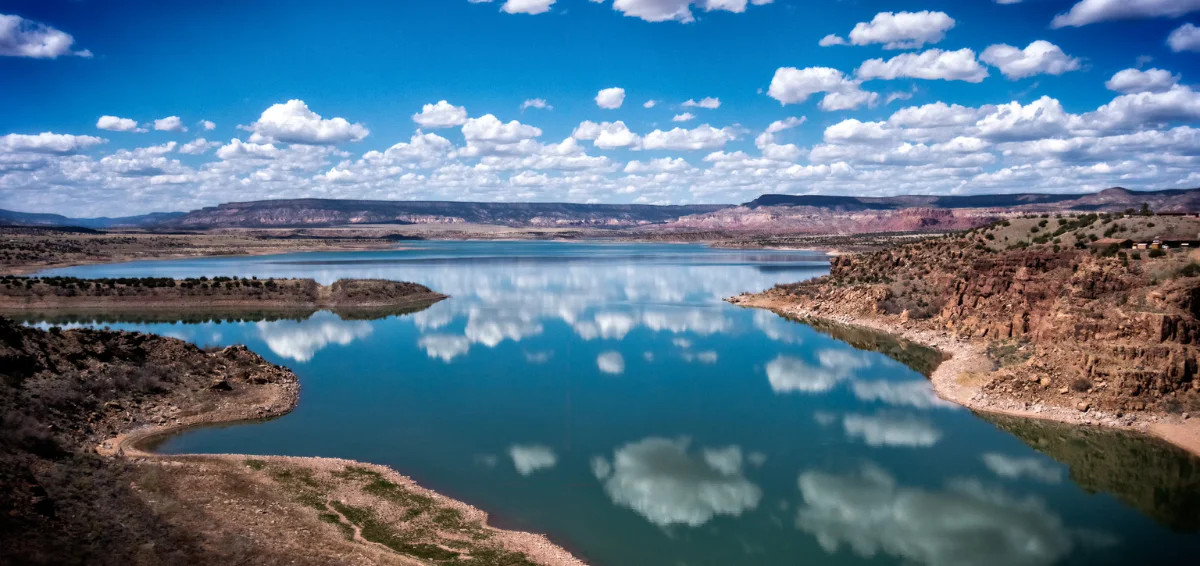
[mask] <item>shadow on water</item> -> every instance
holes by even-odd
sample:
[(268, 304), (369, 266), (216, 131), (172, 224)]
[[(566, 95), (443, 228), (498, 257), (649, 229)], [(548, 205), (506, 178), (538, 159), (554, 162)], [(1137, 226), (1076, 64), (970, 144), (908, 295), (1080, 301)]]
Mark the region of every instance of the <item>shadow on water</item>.
[(0, 311), (0, 314), (22, 324), (46, 323), (55, 325), (70, 324), (114, 324), (118, 323), (141, 324), (165, 323), (170, 324), (189, 324), (294, 321), (305, 321), (321, 310), (328, 310), (343, 320), (378, 320), (394, 316), (401, 316), (420, 312), (432, 306), (434, 301), (400, 306), (374, 307), (338, 307), (330, 309), (303, 308), (299, 309), (262, 309), (233, 307), (217, 309), (146, 309), (105, 307), (101, 309), (60, 309)]
[(848, 344), (859, 350), (878, 352), (894, 360), (927, 377), (931, 376), (941, 362), (947, 358), (939, 351), (898, 337), (894, 335), (859, 326), (849, 325), (823, 319), (809, 318), (798, 318), (780, 314), (787, 320), (808, 326), (821, 333)]
[(1088, 491), (1106, 493), (1135, 508), (1164, 526), (1178, 532), (1200, 532), (1200, 458), (1157, 438), (1121, 430), (1079, 426), (1056, 422), (993, 414), (977, 413), (979, 417), (992, 423), (998, 428), (1015, 436), (1034, 449), (1069, 467), (1071, 480)]

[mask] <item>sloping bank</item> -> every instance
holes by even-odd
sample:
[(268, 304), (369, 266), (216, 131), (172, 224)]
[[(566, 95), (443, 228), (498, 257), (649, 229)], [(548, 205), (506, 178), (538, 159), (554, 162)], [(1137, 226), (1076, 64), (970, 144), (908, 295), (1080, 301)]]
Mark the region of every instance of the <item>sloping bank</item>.
[(941, 351), (946, 359), (929, 375), (937, 395), (974, 410), (1078, 424), (1121, 428), (1152, 434), (1200, 456), (1200, 420), (1192, 418), (1200, 404), (1196, 338), (1200, 335), (1200, 278), (1190, 275), (1190, 258), (1179, 256), (1133, 262), (1077, 250), (1027, 249), (996, 251), (975, 247), (977, 233), (907, 245), (873, 253), (834, 258), (829, 276), (726, 299), (733, 304), (769, 309), (790, 317), (831, 321), (886, 332)]
[(271, 364), (242, 346), (203, 350), (180, 340), (138, 333), (90, 330), (46, 331), (20, 326), (0, 316), (0, 416), (3, 420), (0, 504), (10, 511), (0, 516), (0, 563), (43, 564), (394, 564), (573, 565), (582, 563), (540, 535), (505, 531), (488, 526), (484, 512), (422, 488), (386, 467), (334, 459), (221, 455), (157, 455), (143, 450), (147, 443), (189, 427), (277, 417), (293, 410), (298, 400), (299, 382), (291, 370)]

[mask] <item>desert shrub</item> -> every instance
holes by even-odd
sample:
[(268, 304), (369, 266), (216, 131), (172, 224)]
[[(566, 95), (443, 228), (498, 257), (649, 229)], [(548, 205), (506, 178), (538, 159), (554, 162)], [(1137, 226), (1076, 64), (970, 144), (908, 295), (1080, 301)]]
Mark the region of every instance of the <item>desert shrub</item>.
[(1082, 378), (1077, 378), (1072, 380), (1070, 384), (1070, 390), (1077, 392), (1084, 392), (1092, 388), (1092, 383), (1090, 380)]

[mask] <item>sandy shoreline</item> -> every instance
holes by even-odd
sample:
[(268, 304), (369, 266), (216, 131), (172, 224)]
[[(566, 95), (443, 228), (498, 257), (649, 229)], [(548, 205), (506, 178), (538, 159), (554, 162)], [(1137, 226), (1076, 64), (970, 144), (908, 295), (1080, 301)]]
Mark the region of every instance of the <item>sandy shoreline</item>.
[(1081, 412), (1075, 409), (1037, 404), (1020, 403), (996, 398), (982, 391), (982, 385), (987, 382), (985, 375), (992, 370), (983, 345), (955, 338), (947, 332), (902, 325), (879, 319), (840, 314), (832, 316), (803, 308), (785, 301), (757, 295), (742, 295), (726, 299), (729, 303), (745, 307), (766, 309), (780, 314), (803, 319), (821, 319), (851, 326), (857, 326), (892, 335), (939, 351), (947, 357), (930, 376), (934, 391), (940, 397), (972, 410), (1019, 417), (1054, 421), (1083, 426), (1103, 426), (1138, 432), (1162, 439), (1200, 457), (1200, 420), (1158, 415), (1118, 415), (1096, 410)]

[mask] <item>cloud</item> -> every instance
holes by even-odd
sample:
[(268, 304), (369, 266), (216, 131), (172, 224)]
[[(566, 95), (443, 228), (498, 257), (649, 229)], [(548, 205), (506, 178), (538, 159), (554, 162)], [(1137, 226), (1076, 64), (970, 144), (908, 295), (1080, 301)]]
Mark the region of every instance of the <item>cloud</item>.
[(649, 109), (654, 107), (658, 104), (656, 100), (647, 100), (643, 105), (644, 108)]
[(858, 477), (845, 477), (814, 471), (800, 473), (798, 484), (804, 503), (797, 511), (796, 528), (812, 535), (826, 552), (835, 553), (844, 545), (860, 557), (871, 558), (883, 552), (907, 563), (946, 566), (965, 564), (980, 566), (1050, 566), (1070, 554), (1074, 545), (1069, 531), (1058, 516), (1052, 514), (1040, 500), (1032, 498), (1017, 499), (998, 491), (990, 491), (971, 481), (954, 482), (942, 491), (899, 486), (891, 476), (881, 469), (869, 467)]
[(690, 121), (696, 118), (696, 116), (690, 113), (686, 112), (685, 113), (676, 115), (672, 119), (673, 122), (683, 122)]
[(603, 373), (620, 375), (625, 372), (625, 362), (623, 356), (618, 352), (611, 351), (600, 354), (597, 358), (597, 366)]
[(501, 121), (492, 114), (487, 114), (481, 117), (466, 120), (462, 127), (463, 137), (469, 141), (475, 141), (505, 143), (510, 143), (541, 136), (542, 130), (538, 128), (523, 124), (515, 120), (505, 123)]
[(179, 147), (179, 153), (190, 155), (200, 155), (205, 153), (209, 150), (222, 145), (218, 142), (213, 141), (211, 142), (203, 138), (198, 138)]
[(1167, 41), (1168, 46), (1175, 52), (1191, 51), (1196, 52), (1200, 52), (1200, 28), (1190, 23), (1185, 24), (1174, 30), (1169, 35)]
[(430, 128), (444, 128), (460, 126), (467, 122), (468, 115), (465, 107), (451, 105), (445, 100), (441, 100), (436, 103), (423, 105), (422, 111), (412, 116), (413, 121), (423, 127)]
[(1050, 484), (1058, 484), (1062, 482), (1063, 472), (1061, 468), (1053, 465), (1041, 458), (1009, 456), (997, 453), (985, 453), (981, 457), (986, 467), (995, 474), (1003, 479), (1016, 480), (1027, 477), (1035, 481)]
[(631, 131), (623, 121), (597, 123), (589, 121), (584, 121), (572, 132), (572, 137), (579, 140), (592, 141), (594, 146), (601, 149), (607, 149), (624, 148), (637, 149), (641, 147), (642, 141), (641, 137)]
[(675, 128), (669, 131), (655, 130), (643, 137), (642, 148), (649, 150), (661, 149), (672, 150), (693, 150), (716, 149), (737, 138), (736, 132), (731, 128), (715, 128), (707, 124), (703, 124), (692, 129)]
[(48, 131), (37, 135), (9, 134), (0, 137), (0, 153), (19, 153), (23, 152), (66, 155), (80, 152), (95, 145), (106, 143), (106, 139), (84, 135), (56, 134)]
[(1004, 75), (1011, 80), (1015, 80), (1041, 74), (1058, 75), (1071, 71), (1079, 70), (1082, 66), (1080, 59), (1066, 55), (1061, 48), (1047, 41), (1038, 40), (1029, 44), (1024, 50), (1004, 44), (988, 46), (978, 59), (988, 64), (999, 68)]
[[(694, 21), (694, 16), (691, 9), (693, 5), (707, 12), (716, 11), (724, 11), (736, 13), (741, 13), (745, 11), (747, 4), (760, 5), (770, 4), (774, 0), (613, 0), (613, 9), (618, 11), (629, 17), (636, 17), (651, 22), (676, 21), (682, 23), (690, 23)], [(604, 0), (591, 0), (596, 3)]]
[(1082, 0), (1076, 4), (1066, 13), (1057, 15), (1052, 21), (1051, 28), (1069, 27), (1078, 27), (1100, 22), (1127, 19), (1164, 17), (1175, 18), (1200, 9), (1200, 0)]
[(154, 129), (158, 131), (181, 132), (186, 132), (187, 128), (183, 124), (181, 119), (177, 116), (170, 116), (165, 118), (154, 120)]
[(1169, 91), (1179, 82), (1181, 76), (1173, 75), (1167, 71), (1155, 68), (1144, 70), (1130, 68), (1123, 70), (1115, 74), (1105, 85), (1108, 89), (1125, 94), (1133, 94), (1145, 92), (1158, 93)]
[(710, 97), (706, 97), (698, 101), (691, 99), (685, 101), (681, 106), (688, 107), (695, 107), (707, 109), (718, 109), (721, 105), (719, 98)]
[(553, 105), (548, 104), (546, 100), (539, 98), (527, 99), (521, 105), (520, 109), (523, 111), (529, 108), (549, 110), (553, 110)]
[(789, 117), (782, 120), (772, 122), (767, 128), (765, 132), (773, 134), (797, 127), (807, 121), (806, 117)]
[(828, 111), (854, 109), (864, 105), (872, 105), (878, 100), (878, 94), (861, 90), (861, 81), (849, 79), (840, 70), (824, 67), (812, 67), (801, 69), (787, 67), (777, 69), (773, 77), (767, 94), (784, 105), (804, 103), (812, 94), (827, 93), (820, 105), (821, 109)]
[(976, 59), (974, 51), (968, 48), (955, 51), (943, 51), (939, 49), (933, 49), (920, 53), (904, 53), (888, 60), (872, 59), (863, 63), (856, 72), (857, 77), (862, 80), (881, 79), (913, 78), (931, 80), (964, 81), (974, 83), (982, 82), (988, 75), (987, 71)]
[(595, 98), (596, 103), (600, 108), (609, 109), (616, 109), (621, 107), (624, 101), (626, 95), (624, 89), (619, 87), (613, 87), (600, 90)]
[(850, 44), (859, 45), (883, 44), (885, 49), (916, 49), (928, 44), (939, 43), (945, 36), (946, 32), (955, 26), (955, 20), (943, 12), (920, 11), (922, 12), (879, 12), (870, 22), (859, 22), (849, 34), (849, 42), (838, 36), (831, 34), (822, 39), (819, 44), (825, 46)]
[(927, 420), (909, 414), (889, 413), (880, 413), (873, 415), (849, 414), (843, 416), (843, 428), (848, 437), (861, 439), (867, 445), (876, 447), (885, 446), (895, 447), (926, 448), (935, 445), (943, 436), (940, 430)]
[(557, 464), (557, 456), (551, 448), (543, 445), (513, 445), (509, 450), (509, 454), (518, 473), (523, 476), (528, 476), (540, 471), (552, 468)]
[(249, 141), (256, 143), (275, 141), (298, 144), (321, 145), (360, 141), (369, 134), (369, 130), (361, 124), (357, 123), (352, 124), (345, 119), (339, 117), (325, 119), (308, 108), (303, 100), (293, 99), (285, 103), (272, 105), (262, 113), (259, 119), (247, 128), (254, 133)]
[(205, 130), (208, 131), (214, 130), (216, 128), (216, 124), (214, 122), (207, 120), (202, 120), (197, 123)]
[(25, 19), (19, 16), (0, 14), (0, 56), (55, 59), (60, 56), (71, 55), (87, 58), (93, 57), (89, 50), (71, 51), (74, 40), (71, 35), (40, 22)]
[(281, 151), (272, 144), (266, 144), (244, 143), (238, 139), (231, 139), (230, 143), (219, 148), (216, 153), (217, 157), (223, 160), (252, 159), (274, 159), (280, 156)]
[(655, 525), (662, 527), (677, 525), (699, 527), (718, 515), (737, 517), (757, 507), (762, 496), (761, 489), (742, 475), (742, 450), (736, 446), (703, 450), (699, 458), (688, 453), (689, 441), (650, 437), (617, 449), (611, 462), (601, 457), (592, 460), (593, 473), (602, 481), (606, 492), (615, 504), (631, 509)]
[(533, 15), (547, 12), (556, 0), (507, 0), (501, 10), (510, 14), (516, 14), (520, 13)]
[(122, 118), (109, 115), (104, 115), (97, 120), (96, 127), (99, 129), (111, 131), (130, 132), (145, 132), (145, 129), (139, 129), (137, 121), (127, 118)]

